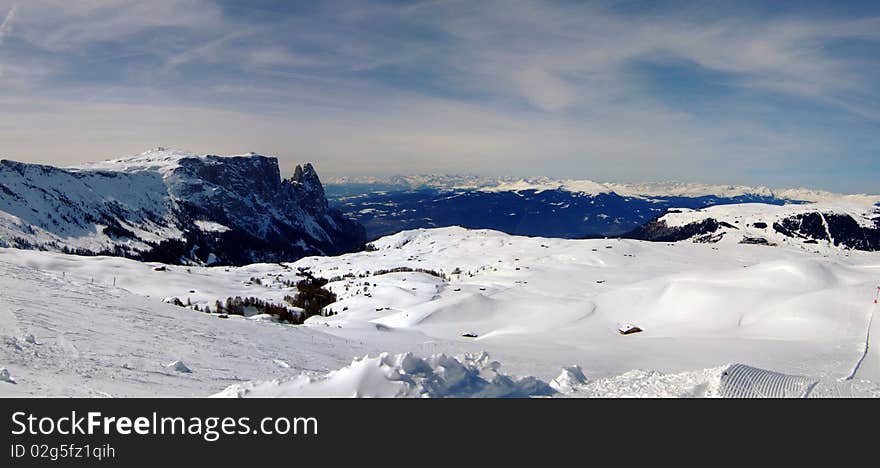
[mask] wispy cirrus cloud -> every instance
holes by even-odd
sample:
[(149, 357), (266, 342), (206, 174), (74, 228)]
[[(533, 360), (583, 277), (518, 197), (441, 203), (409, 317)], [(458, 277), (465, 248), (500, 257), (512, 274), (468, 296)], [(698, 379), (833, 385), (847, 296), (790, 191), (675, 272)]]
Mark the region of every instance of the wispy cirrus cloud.
[(18, 26), (16, 34), (22, 39), (37, 47), (51, 51), (77, 51), (96, 43), (114, 42), (134, 37), (145, 31), (153, 31), (165, 28), (175, 28), (194, 34), (204, 34), (223, 25), (220, 9), (208, 0), (158, 0), (147, 2), (132, 0), (96, 0), (76, 1), (54, 0), (29, 0), (15, 4)]
[(17, 5), (12, 5), (9, 9), (0, 25), (0, 45), (2, 45), (5, 38), (11, 31), (17, 8)]

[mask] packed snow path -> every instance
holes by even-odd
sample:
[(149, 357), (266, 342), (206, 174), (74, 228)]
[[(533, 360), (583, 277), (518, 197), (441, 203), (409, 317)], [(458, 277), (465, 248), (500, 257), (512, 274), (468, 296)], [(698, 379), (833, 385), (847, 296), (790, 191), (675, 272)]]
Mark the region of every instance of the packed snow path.
[(813, 388), (818, 384), (818, 380), (803, 376), (788, 375), (740, 364), (734, 364), (722, 373), (721, 380), (721, 395), (726, 398), (803, 398), (808, 396)]
[(854, 367), (852, 373), (844, 380), (851, 380), (858, 379), (865, 380), (880, 381), (880, 341), (880, 320), (876, 320), (877, 311), (880, 305), (875, 303), (872, 307), (866, 333), (864, 345), (864, 350)]

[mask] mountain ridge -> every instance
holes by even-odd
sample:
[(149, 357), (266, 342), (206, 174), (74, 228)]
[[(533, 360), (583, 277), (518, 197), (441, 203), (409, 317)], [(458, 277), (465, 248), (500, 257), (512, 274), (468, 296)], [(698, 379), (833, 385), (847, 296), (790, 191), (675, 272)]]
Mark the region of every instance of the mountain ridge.
[(307, 255), (332, 255), (360, 249), (365, 241), (363, 228), (329, 207), (318, 174), (310, 163), (298, 167), (289, 179), (282, 178), (277, 158), (251, 153), (233, 156), (199, 155), (182, 151), (158, 148), (135, 156), (65, 168), (0, 159), (0, 245), (93, 255), (104, 254), (171, 263), (217, 264), (242, 264), (258, 262), (292, 261)]

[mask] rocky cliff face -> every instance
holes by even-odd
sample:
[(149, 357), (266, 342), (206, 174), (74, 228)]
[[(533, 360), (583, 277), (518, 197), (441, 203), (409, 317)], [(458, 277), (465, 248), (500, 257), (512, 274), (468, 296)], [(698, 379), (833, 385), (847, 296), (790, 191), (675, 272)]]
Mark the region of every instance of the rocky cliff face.
[(711, 217), (703, 220), (687, 224), (683, 226), (669, 226), (662, 219), (654, 220), (639, 227), (624, 236), (629, 238), (659, 242), (675, 242), (692, 239), (707, 239), (712, 238), (706, 236), (717, 232), (720, 226), (719, 222)]
[(860, 224), (850, 216), (833, 213), (805, 213), (792, 216), (778, 221), (773, 224), (773, 229), (781, 234), (813, 241), (825, 241), (837, 246), (847, 247), (857, 250), (880, 251), (880, 215), (873, 220), (874, 226)]
[(292, 178), (282, 179), (276, 158), (252, 154), (224, 157), (158, 149), (134, 157), (70, 168), (61, 168), (8, 161), (0, 161), (0, 246), (54, 250), (82, 254), (105, 254), (172, 263), (227, 264), (238, 265), (257, 262), (293, 261), (307, 255), (333, 255), (360, 249), (365, 241), (364, 227), (329, 208), (318, 175), (310, 164), (297, 167)]

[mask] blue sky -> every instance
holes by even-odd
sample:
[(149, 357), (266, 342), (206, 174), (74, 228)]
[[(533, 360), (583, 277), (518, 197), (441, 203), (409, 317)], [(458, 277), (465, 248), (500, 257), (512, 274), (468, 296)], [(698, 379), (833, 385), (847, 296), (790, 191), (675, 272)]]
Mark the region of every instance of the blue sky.
[(603, 181), (682, 181), (821, 188), (845, 192), (880, 193), (880, 2), (582, 1), (310, 1), (112, 0), (0, 0), (0, 156), (11, 159), (63, 164), (121, 156), (159, 145), (222, 154), (252, 151), (278, 156), (287, 170), (300, 161), (313, 161), (322, 175), (440, 172), (581, 178)]

